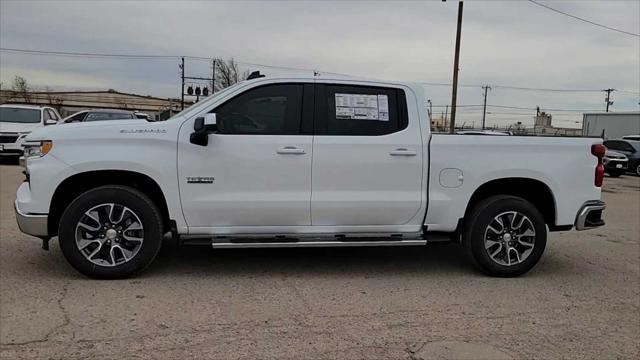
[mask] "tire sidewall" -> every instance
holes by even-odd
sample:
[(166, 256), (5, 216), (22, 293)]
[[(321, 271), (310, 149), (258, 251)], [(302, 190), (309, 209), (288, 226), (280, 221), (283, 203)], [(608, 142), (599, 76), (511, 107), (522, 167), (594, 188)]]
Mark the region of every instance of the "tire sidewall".
[[(475, 212), (475, 219), (470, 227), (470, 233), (469, 244), (471, 255), (479, 267), (485, 272), (493, 276), (509, 277), (521, 275), (532, 269), (537, 263), (545, 250), (547, 234), (544, 218), (535, 206), (523, 199), (509, 196), (491, 198), (480, 204)], [(510, 211), (516, 211), (525, 215), (530, 219), (535, 229), (536, 234), (534, 248), (531, 254), (522, 263), (510, 266), (503, 265), (499, 264), (492, 260), (485, 248), (484, 237), (486, 229), (496, 215)]]
[[(72, 202), (63, 213), (59, 226), (59, 243), (64, 256), (75, 269), (88, 276), (96, 278), (124, 278), (142, 270), (151, 263), (159, 251), (162, 240), (162, 235), (161, 231), (162, 225), (159, 213), (151, 201), (143, 194), (133, 189), (125, 187), (105, 186), (88, 191), (81, 195)], [(81, 253), (76, 244), (75, 234), (77, 224), (87, 210), (102, 203), (114, 203), (128, 207), (140, 218), (144, 231), (142, 246), (134, 258), (123, 264), (111, 267), (97, 265), (91, 262)]]

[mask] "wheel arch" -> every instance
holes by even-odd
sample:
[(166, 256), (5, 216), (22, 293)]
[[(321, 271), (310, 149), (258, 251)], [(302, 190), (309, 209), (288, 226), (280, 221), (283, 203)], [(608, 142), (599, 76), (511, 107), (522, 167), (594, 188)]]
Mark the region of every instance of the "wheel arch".
[(556, 223), (557, 207), (556, 200), (549, 186), (537, 179), (522, 177), (512, 177), (491, 180), (484, 183), (476, 189), (470, 198), (465, 211), (465, 219), (474, 207), (482, 200), (495, 195), (508, 195), (520, 197), (532, 203), (541, 213), (550, 231), (556, 230)]
[(147, 175), (138, 172), (127, 170), (96, 170), (78, 173), (71, 176), (62, 181), (57, 187), (51, 199), (48, 218), (48, 231), (51, 236), (56, 236), (58, 232), (58, 225), (63, 212), (73, 200), (83, 193), (97, 187), (107, 185), (116, 185), (129, 186), (136, 189), (149, 197), (158, 208), (161, 214), (163, 222), (163, 232), (169, 231), (171, 220), (169, 214), (167, 202), (163, 192), (161, 188), (157, 182)]

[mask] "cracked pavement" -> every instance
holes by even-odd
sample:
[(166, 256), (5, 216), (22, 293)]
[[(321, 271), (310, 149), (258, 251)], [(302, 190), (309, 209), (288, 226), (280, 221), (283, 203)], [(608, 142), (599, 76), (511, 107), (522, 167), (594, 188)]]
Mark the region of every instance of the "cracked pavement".
[(16, 189), (22, 177), (18, 166), (0, 166), (0, 357), (8, 359), (91, 358), (105, 359), (198, 358), (234, 359), (381, 358), (417, 359), (602, 358), (638, 358), (640, 343), (640, 177), (605, 178), (606, 227), (594, 231), (551, 234), (546, 252), (537, 267), (525, 276), (513, 279), (494, 279), (479, 274), (464, 257), (460, 248), (454, 244), (435, 243), (423, 248), (384, 248), (211, 250), (205, 247), (163, 248), (155, 263), (137, 278), (115, 281), (96, 281), (81, 276), (66, 263), (54, 239), (49, 252), (41, 250), (39, 241), (19, 232), (12, 209)]

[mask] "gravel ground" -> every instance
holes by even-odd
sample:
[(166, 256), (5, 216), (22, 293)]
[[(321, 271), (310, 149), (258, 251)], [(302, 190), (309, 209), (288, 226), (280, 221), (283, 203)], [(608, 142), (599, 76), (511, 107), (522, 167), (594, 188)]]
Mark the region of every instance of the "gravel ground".
[(640, 346), (640, 177), (605, 178), (606, 227), (594, 231), (551, 234), (545, 255), (535, 269), (519, 279), (497, 279), (480, 275), (464, 258), (458, 246), (440, 242), (420, 248), (213, 250), (201, 247), (176, 249), (165, 247), (150, 269), (133, 279), (117, 281), (94, 281), (77, 274), (65, 261), (55, 240), (49, 252), (42, 251), (37, 240), (19, 232), (11, 206), (22, 175), (18, 166), (0, 166), (0, 356), (4, 358), (217, 358), (221, 359), (392, 358), (418, 359), (473, 358), (638, 358)]

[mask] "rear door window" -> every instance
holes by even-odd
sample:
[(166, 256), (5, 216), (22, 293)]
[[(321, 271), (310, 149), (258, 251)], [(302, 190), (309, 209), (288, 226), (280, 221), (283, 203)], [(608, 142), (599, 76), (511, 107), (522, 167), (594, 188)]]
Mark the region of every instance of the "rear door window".
[(408, 123), (406, 102), (404, 91), (392, 88), (323, 84), (319, 84), (316, 93), (316, 135), (376, 136), (394, 133), (405, 129)]

